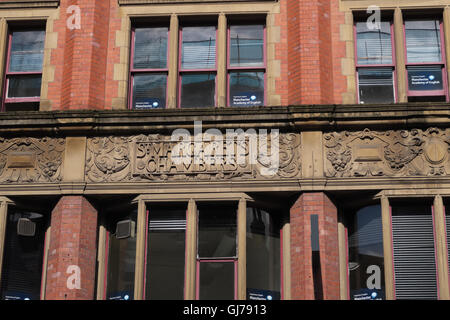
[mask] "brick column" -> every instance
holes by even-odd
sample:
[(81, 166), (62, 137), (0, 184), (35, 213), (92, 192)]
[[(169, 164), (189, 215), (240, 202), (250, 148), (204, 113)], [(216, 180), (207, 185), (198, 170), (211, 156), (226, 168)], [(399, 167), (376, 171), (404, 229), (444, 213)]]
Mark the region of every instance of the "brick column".
[[(97, 210), (82, 196), (63, 196), (53, 210), (51, 220), (51, 234), (47, 270), (46, 295), (46, 300), (90, 300), (94, 298), (96, 255), (97, 221)], [(78, 289), (76, 285), (76, 268), (79, 267), (80, 288)]]
[(314, 299), (314, 289), (312, 263), (311, 242), (311, 224), (310, 216), (314, 214), (319, 216), (319, 230), (320, 259), (323, 299), (328, 300), (337, 300), (340, 298), (339, 283), (339, 259), (337, 210), (335, 206), (327, 196), (323, 193), (306, 193), (302, 194), (292, 207), (290, 211), (291, 245), (291, 294), (293, 300), (309, 300)]

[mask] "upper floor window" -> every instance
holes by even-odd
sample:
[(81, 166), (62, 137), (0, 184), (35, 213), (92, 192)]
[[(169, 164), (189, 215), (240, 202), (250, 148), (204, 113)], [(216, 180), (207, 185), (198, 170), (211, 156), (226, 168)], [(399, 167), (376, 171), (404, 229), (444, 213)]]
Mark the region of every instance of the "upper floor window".
[(229, 59), (228, 63), (229, 77), (228, 81), (229, 85), (229, 98), (228, 105), (235, 106), (245, 106), (264, 105), (265, 63), (265, 29), (263, 25), (259, 24), (253, 25), (231, 25), (228, 32), (229, 36)]
[(217, 71), (216, 62), (216, 27), (212, 25), (204, 26), (185, 26), (181, 28), (180, 36), (181, 52), (179, 81), (180, 83), (180, 94), (179, 105), (181, 108), (202, 107), (210, 107), (215, 106), (216, 96), (216, 75)]
[(379, 29), (369, 29), (366, 22), (358, 22), (355, 24), (356, 44), (358, 94), (359, 102), (368, 104), (371, 103), (392, 103), (396, 101), (395, 82), (395, 69), (393, 43), (393, 27), (390, 21), (381, 21)]
[[(129, 105), (131, 109), (176, 108), (195, 108), (225, 106), (257, 106), (265, 104), (266, 55), (265, 49), (266, 29), (260, 18), (246, 20), (233, 16), (227, 17), (228, 25), (222, 24), (219, 31), (217, 17), (193, 20), (188, 18), (180, 18), (180, 26), (175, 30), (169, 30), (167, 21), (155, 26), (138, 22), (132, 31)], [(169, 47), (169, 38), (177, 38), (178, 46)]]
[(169, 31), (167, 27), (161, 27), (140, 28), (135, 28), (132, 33), (131, 84), (131, 104), (133, 109), (142, 109), (165, 108), (167, 99), (168, 53), (168, 37)]
[(406, 18), (404, 24), (405, 32), (406, 54), (406, 62), (408, 78), (408, 96), (410, 101), (443, 101), (447, 100), (448, 93), (445, 68), (445, 57), (443, 49), (443, 44), (442, 21), (434, 18), (426, 19), (410, 19)]
[[(378, 26), (367, 22), (367, 17), (356, 21), (354, 26), (355, 32), (355, 53), (358, 102), (362, 104), (387, 103), (393, 103), (404, 100), (411, 102), (423, 102), (448, 101), (448, 86), (443, 28), (442, 18), (438, 14), (423, 13), (417, 14), (413, 11), (404, 12), (403, 25), (395, 26), (399, 30), (404, 29), (402, 39), (394, 39), (394, 22), (388, 11), (382, 13), (382, 20)], [(406, 70), (406, 74), (401, 79), (397, 77), (398, 70)], [(397, 87), (398, 80), (406, 85)], [(404, 46), (397, 46), (404, 40)], [(404, 59), (395, 59), (400, 56), (404, 56)], [(402, 35), (400, 32), (396, 32), (396, 36)]]
[(4, 83), (4, 88), (3, 111), (38, 110), (40, 98), (45, 35), (44, 29), (13, 29), (9, 31), (6, 69)]

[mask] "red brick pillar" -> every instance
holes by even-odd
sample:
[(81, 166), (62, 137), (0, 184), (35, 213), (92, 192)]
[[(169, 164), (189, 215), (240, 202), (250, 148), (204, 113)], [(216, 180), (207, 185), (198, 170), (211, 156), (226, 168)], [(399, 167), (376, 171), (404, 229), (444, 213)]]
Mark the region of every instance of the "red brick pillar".
[[(97, 220), (97, 210), (82, 196), (63, 196), (53, 210), (51, 220), (51, 234), (47, 270), (46, 295), (46, 300), (92, 300), (94, 297), (95, 275), (96, 258)], [(79, 280), (79, 289), (77, 283), (77, 277)]]
[(306, 193), (302, 194), (292, 207), (290, 211), (291, 245), (291, 289), (292, 299), (299, 300), (311, 300), (315, 298), (314, 291), (311, 244), (311, 215), (318, 215), (321, 275), (322, 285), (323, 299), (328, 300), (335, 300), (339, 299), (339, 265), (338, 242), (338, 233), (337, 210), (335, 206), (327, 196), (323, 193)]

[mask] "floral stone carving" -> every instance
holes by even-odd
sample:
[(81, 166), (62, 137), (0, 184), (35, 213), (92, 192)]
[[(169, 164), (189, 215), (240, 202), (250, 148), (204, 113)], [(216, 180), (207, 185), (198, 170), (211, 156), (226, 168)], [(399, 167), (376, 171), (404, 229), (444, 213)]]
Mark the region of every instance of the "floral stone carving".
[(426, 130), (417, 129), (393, 131), (372, 131), (368, 129), (356, 132), (336, 132), (324, 134), (325, 156), (326, 177), (357, 177), (380, 176), (425, 176), (448, 175), (450, 171), (450, 160), (449, 156), (450, 144), (450, 129), (430, 128)]

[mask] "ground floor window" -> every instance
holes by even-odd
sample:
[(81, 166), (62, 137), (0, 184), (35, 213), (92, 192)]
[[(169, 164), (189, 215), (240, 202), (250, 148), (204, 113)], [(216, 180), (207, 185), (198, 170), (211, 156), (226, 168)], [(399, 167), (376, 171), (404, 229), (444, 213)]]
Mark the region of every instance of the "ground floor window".
[[(220, 202), (197, 202), (194, 216), (196, 217), (194, 234), (195, 242), (195, 298), (202, 300), (232, 300), (238, 298), (238, 232), (243, 226), (246, 236), (246, 283), (248, 299), (265, 299), (272, 300), (281, 298), (281, 223), (283, 215), (281, 211), (275, 211), (248, 204), (245, 211), (246, 227), (238, 224), (238, 201), (222, 201)], [(145, 238), (143, 298), (154, 300), (162, 299), (171, 300), (180, 300), (186, 298), (187, 249), (187, 238), (194, 235), (188, 234), (187, 223), (190, 216), (187, 202), (178, 202), (168, 203), (146, 203)], [(127, 300), (134, 299), (134, 291), (136, 283), (136, 261), (138, 261), (137, 240), (140, 236), (136, 208), (120, 214), (109, 214), (104, 217), (106, 222), (106, 253), (105, 299)]]
[(381, 213), (381, 205), (370, 205), (357, 210), (350, 220), (348, 231), (348, 263), (350, 291), (350, 297), (352, 300), (373, 299), (384, 299), (385, 295), (384, 288), (384, 264), (383, 239)]
[(4, 300), (39, 300), (41, 295), (41, 282), (43, 269), (45, 240), (46, 232), (48, 225), (48, 216), (44, 214), (20, 209), (14, 206), (9, 206), (8, 208), (3, 258), (3, 262), (0, 287), (0, 297)]

